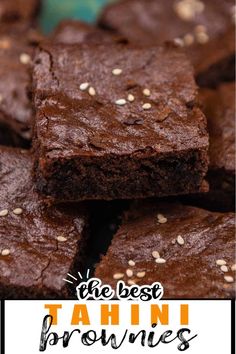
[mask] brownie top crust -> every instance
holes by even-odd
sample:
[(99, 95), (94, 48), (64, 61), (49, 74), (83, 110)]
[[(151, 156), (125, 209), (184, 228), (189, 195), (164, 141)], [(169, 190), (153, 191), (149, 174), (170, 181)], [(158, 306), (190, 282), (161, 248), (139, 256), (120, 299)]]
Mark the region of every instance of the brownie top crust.
[(206, 149), (208, 145), (205, 117), (196, 105), (197, 90), (193, 76), (193, 71), (191, 66), (183, 53), (177, 49), (171, 46), (143, 49), (125, 45), (111, 44), (109, 46), (101, 45), (64, 46), (60, 45), (42, 45), (35, 58), (34, 73), (34, 83), (35, 103), (37, 111), (36, 125), (37, 145), (40, 154), (50, 158), (82, 156), (118, 154), (122, 155), (145, 151), (165, 153), (176, 151), (184, 151), (193, 149)]
[(150, 284), (158, 281), (164, 286), (164, 298), (230, 298), (235, 296), (234, 286), (235, 276), (235, 241), (234, 237), (235, 229), (235, 215), (231, 213), (213, 213), (205, 210), (173, 203), (150, 202), (145, 204), (134, 204), (124, 217), (122, 225), (114, 237), (106, 255), (102, 259), (96, 270), (95, 276), (101, 279), (104, 284), (109, 284), (115, 287), (118, 280), (122, 280), (129, 285), (137, 284), (141, 285)]
[(0, 26), (0, 98), (0, 122), (5, 124), (10, 129), (25, 140), (30, 140), (33, 121), (33, 114), (31, 102), (28, 93), (31, 82), (31, 77), (30, 73), (34, 46), (39, 38), (35, 30), (30, 28), (24, 24), (19, 24), (10, 27), (3, 25)]
[(25, 21), (30, 22), (34, 20), (39, 10), (41, 1), (39, 0), (0, 0), (0, 17), (1, 23), (4, 22), (8, 22)]
[(201, 97), (203, 104), (203, 110), (207, 117), (210, 139), (210, 147), (209, 151), (210, 155), (210, 167), (212, 170), (223, 169), (229, 172), (235, 173), (235, 83), (221, 84), (216, 90), (201, 89)]
[(44, 204), (41, 198), (36, 192), (31, 176), (32, 168), (32, 159), (29, 153), (21, 150), (1, 147), (0, 152), (0, 236), (0, 293), (2, 297), (27, 298), (53, 297), (57, 296), (64, 297), (68, 296), (66, 284), (63, 280), (68, 272), (72, 270), (78, 253), (82, 236), (86, 226), (86, 211), (79, 207), (78, 208), (67, 206), (50, 207)]
[[(163, 0), (123, 0), (107, 6), (102, 13), (99, 22), (103, 27), (117, 31), (133, 43), (140, 45), (150, 46), (155, 44), (159, 45), (167, 41), (173, 40), (178, 44), (185, 47), (197, 73), (201, 72), (217, 61), (219, 61), (226, 56), (235, 52), (234, 28), (235, 20), (235, 4), (234, 0)], [(225, 35), (225, 42), (223, 46), (221, 42)]]
[(123, 42), (125, 41), (121, 36), (105, 31), (85, 22), (80, 21), (76, 20), (62, 20), (59, 24), (55, 29), (51, 35), (51, 39), (54, 43), (73, 44), (91, 43), (98, 44), (100, 43)]

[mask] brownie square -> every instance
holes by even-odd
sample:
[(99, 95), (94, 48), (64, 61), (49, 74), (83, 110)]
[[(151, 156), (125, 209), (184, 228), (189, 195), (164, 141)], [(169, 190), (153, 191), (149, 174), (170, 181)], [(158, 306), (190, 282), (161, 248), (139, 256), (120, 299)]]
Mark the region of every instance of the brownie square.
[(73, 201), (91, 199), (122, 199), (174, 195), (199, 191), (208, 166), (208, 137), (205, 118), (196, 103), (197, 93), (191, 66), (182, 52), (171, 46), (143, 49), (125, 45), (111, 44), (109, 45), (84, 45), (78, 46), (46, 45), (41, 47), (35, 59), (34, 73), (33, 77), (36, 118), (34, 143), (35, 159), (35, 172), (38, 190), (58, 201)]
[(30, 74), (34, 45), (38, 38), (36, 31), (23, 24), (11, 26), (0, 25), (0, 32), (0, 113), (0, 144), (5, 144), (9, 145), (25, 147), (29, 146), (32, 136), (33, 113), (31, 99), (28, 92), (31, 82), (31, 76)]
[(178, 45), (184, 47), (195, 68), (195, 73), (198, 83), (203, 86), (214, 86), (220, 81), (224, 81), (233, 80), (235, 76), (235, 6), (234, 0), (204, 0), (123, 0), (107, 6), (102, 13), (99, 22), (102, 27), (115, 31), (126, 37), (131, 42), (142, 46), (159, 45), (166, 41), (173, 41)]
[(33, 22), (38, 14), (40, 7), (41, 0), (0, 0), (0, 19), (1, 23), (11, 23), (21, 21), (29, 22)]
[(235, 210), (235, 83), (221, 84), (216, 90), (201, 89), (202, 107), (208, 121), (208, 126), (210, 138), (210, 146), (209, 150), (210, 158), (210, 165), (207, 177), (210, 187), (210, 192), (200, 196), (197, 196), (194, 200), (201, 205), (212, 209), (227, 210)]
[(71, 279), (66, 274), (70, 272), (75, 275), (78, 271), (82, 271), (83, 262), (85, 258), (85, 247), (86, 249), (88, 219), (87, 212), (82, 206), (69, 206), (51, 207), (44, 204), (41, 197), (37, 194), (31, 177), (32, 164), (32, 158), (27, 151), (1, 147), (0, 152), (0, 276), (0, 299), (41, 298), (66, 298), (71, 296), (69, 285), (63, 278)]
[(96, 44), (102, 43), (121, 42), (125, 42), (124, 38), (116, 34), (111, 33), (98, 28), (90, 24), (81, 21), (75, 20), (62, 20), (58, 25), (53, 32), (51, 36), (51, 39), (54, 43), (73, 44), (91, 43)]
[(103, 284), (110, 284), (114, 289), (119, 280), (123, 280), (128, 285), (145, 285), (160, 282), (164, 288), (164, 298), (180, 299), (187, 298), (193, 299), (202, 298), (235, 298), (235, 249), (234, 245), (235, 239), (235, 215), (231, 213), (216, 213), (205, 210), (179, 204), (158, 202), (153, 201), (149, 203), (134, 203), (124, 216), (122, 225), (114, 237), (106, 255), (101, 260), (96, 269), (95, 276), (102, 280)]

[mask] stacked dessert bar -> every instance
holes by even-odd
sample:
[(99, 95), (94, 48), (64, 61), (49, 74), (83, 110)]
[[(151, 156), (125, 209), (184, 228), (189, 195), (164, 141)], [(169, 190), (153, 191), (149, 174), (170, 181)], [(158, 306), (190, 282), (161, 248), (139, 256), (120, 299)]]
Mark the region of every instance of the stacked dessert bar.
[[(0, 182), (0, 297), (5, 298), (73, 298), (75, 294), (74, 282), (92, 263), (93, 274), (114, 288), (119, 280), (123, 280), (128, 286), (148, 284), (158, 281), (163, 284), (166, 298), (234, 298), (235, 266), (235, 141), (234, 26), (235, 14), (234, 1), (192, 0), (122, 0), (106, 7), (100, 16), (96, 26), (70, 20), (63, 21), (47, 39), (40, 34), (35, 23), (39, 2), (0, 1), (2, 21), (0, 28)], [(119, 221), (110, 228), (108, 223), (115, 218)]]

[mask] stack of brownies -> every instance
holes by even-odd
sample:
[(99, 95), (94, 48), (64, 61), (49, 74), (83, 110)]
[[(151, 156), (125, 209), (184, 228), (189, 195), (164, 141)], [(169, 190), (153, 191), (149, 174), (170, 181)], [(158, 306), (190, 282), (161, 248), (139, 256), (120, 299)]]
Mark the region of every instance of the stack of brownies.
[[(48, 38), (43, 37), (37, 28), (37, 17), (40, 7), (39, 0), (0, 0), (0, 236), (0, 298), (75, 298), (75, 286), (92, 261), (93, 275), (115, 288), (117, 281), (122, 280), (128, 285), (144, 285), (159, 281), (164, 286), (164, 298), (233, 298), (235, 294), (235, 162), (235, 11), (234, 0), (121, 0), (107, 6), (100, 16), (96, 26), (70, 20), (63, 21)], [(120, 220), (110, 228), (110, 219)], [(108, 237), (101, 229), (114, 234)]]

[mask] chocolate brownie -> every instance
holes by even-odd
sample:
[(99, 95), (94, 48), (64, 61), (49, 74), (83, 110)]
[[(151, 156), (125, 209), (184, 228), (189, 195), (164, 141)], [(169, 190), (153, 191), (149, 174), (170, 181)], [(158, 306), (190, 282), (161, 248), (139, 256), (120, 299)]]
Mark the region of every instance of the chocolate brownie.
[(205, 117), (196, 105), (197, 90), (193, 77), (192, 68), (182, 52), (171, 46), (143, 49), (119, 44), (109, 45), (54, 46), (42, 45), (35, 59), (34, 74), (34, 85), (36, 116), (34, 147), (36, 159), (35, 170), (38, 190), (58, 201), (73, 201), (91, 199), (123, 199), (182, 194), (198, 191), (207, 170), (208, 160), (208, 138)]
[(31, 58), (33, 54), (34, 45), (37, 40), (35, 30), (29, 29), (27, 25), (21, 24), (10, 26), (1, 25), (0, 28), (0, 89), (0, 144), (6, 143), (10, 145), (21, 146), (29, 146), (31, 139), (33, 118), (33, 114), (31, 100), (28, 95), (28, 91), (31, 81), (30, 69), (31, 65)]
[(35, 21), (36, 17), (38, 14), (40, 7), (40, 0), (0, 0), (0, 22), (3, 23), (11, 23), (21, 21), (27, 22), (31, 22)]
[(174, 40), (176, 44), (184, 47), (195, 68), (195, 72), (199, 85), (215, 86), (220, 81), (224, 81), (233, 80), (235, 76), (234, 60), (235, 56), (235, 4), (234, 0), (228, 0), (224, 1), (220, 0), (123, 0), (107, 6), (101, 15), (99, 22), (102, 27), (116, 31), (123, 35), (132, 42), (141, 45), (159, 45), (166, 41)]
[(0, 265), (0, 298), (48, 298), (66, 298), (70, 296), (69, 283), (64, 281), (63, 278), (74, 281), (66, 274), (70, 272), (75, 275), (81, 268), (85, 256), (84, 252), (85, 248), (87, 227), (87, 211), (80, 206), (70, 206), (50, 207), (44, 204), (41, 197), (37, 194), (31, 177), (32, 159), (28, 151), (24, 151), (12, 148), (1, 147), (0, 152)]
[(210, 192), (200, 197), (202, 198), (197, 197), (198, 202), (202, 205), (215, 209), (216, 208), (224, 210), (235, 210), (235, 83), (227, 83), (219, 86), (217, 90), (202, 89), (201, 92), (202, 106), (208, 120), (208, 124), (210, 139), (210, 147), (209, 151), (210, 155), (210, 162), (209, 171), (207, 177), (210, 187)]
[(164, 298), (232, 298), (236, 295), (234, 286), (236, 264), (235, 255), (235, 215), (231, 213), (216, 213), (192, 207), (174, 203), (160, 203), (154, 202), (134, 204), (125, 215), (122, 225), (114, 237), (106, 255), (101, 260), (96, 269), (95, 276), (101, 279), (104, 284), (110, 284), (114, 289), (118, 280), (122, 280), (128, 285), (145, 285), (160, 282), (164, 288)]
[(81, 21), (75, 20), (62, 20), (59, 24), (54, 31), (51, 36), (51, 40), (55, 43), (71, 44), (92, 43), (96, 44), (98, 43), (125, 42), (124, 38), (118, 35), (116, 35), (100, 29), (90, 24)]

